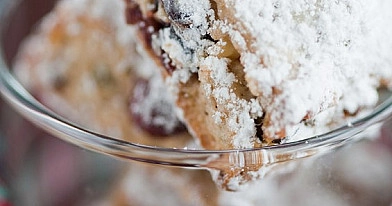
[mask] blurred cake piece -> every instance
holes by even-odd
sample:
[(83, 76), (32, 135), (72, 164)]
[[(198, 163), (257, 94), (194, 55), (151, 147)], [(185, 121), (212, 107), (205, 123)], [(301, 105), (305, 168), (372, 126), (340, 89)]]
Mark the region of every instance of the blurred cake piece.
[(55, 8), (42, 20), (37, 29), (23, 44), (15, 61), (14, 70), (21, 83), (46, 106), (75, 123), (96, 132), (137, 143), (154, 146), (183, 147), (191, 139), (176, 115), (171, 96), (164, 85), (157, 66), (136, 43), (138, 39), (134, 28), (127, 26), (123, 12), (125, 6), (122, 1), (100, 0), (69, 0), (59, 2)]

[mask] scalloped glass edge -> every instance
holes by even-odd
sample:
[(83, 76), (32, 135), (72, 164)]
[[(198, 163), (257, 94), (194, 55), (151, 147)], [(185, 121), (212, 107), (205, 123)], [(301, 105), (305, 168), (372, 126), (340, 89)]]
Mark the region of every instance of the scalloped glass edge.
[[(181, 167), (192, 168), (202, 168), (207, 166), (212, 159), (216, 159), (223, 155), (232, 155), (236, 156), (251, 153), (257, 153), (263, 156), (262, 165), (275, 163), (312, 156), (338, 147), (355, 140), (357, 134), (372, 126), (387, 120), (392, 114), (392, 96), (389, 97), (374, 109), (374, 111), (364, 117), (351, 122), (346, 125), (321, 135), (314, 136), (303, 140), (259, 148), (235, 150), (200, 150), (188, 149), (166, 148), (150, 146), (133, 143), (96, 133), (77, 126), (58, 115), (41, 104), (15, 79), (4, 61), (4, 54), (2, 44), (0, 49), (0, 92), (5, 101), (25, 118), (46, 131), (59, 138), (76, 145), (82, 148), (116, 157), (122, 159), (126, 159), (155, 164)], [(0, 26), (0, 38), (2, 38), (4, 30), (8, 23), (7, 18), (17, 1), (7, 0), (0, 0), (0, 18), (3, 22)], [(232, 165), (236, 162), (227, 162)], [(276, 158), (285, 156), (288, 158)]]

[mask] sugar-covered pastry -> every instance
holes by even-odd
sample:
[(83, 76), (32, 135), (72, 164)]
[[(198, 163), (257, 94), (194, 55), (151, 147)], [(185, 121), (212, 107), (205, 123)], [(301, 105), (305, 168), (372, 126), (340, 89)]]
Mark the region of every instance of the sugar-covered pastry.
[(147, 49), (161, 66), (167, 83), (176, 97), (181, 116), (191, 133), (199, 139), (202, 146), (208, 149), (229, 149), (252, 148), (306, 138), (332, 129), (367, 111), (377, 103), (378, 97), (377, 89), (381, 86), (391, 87), (392, 70), (391, 53), (392, 41), (389, 37), (392, 33), (390, 8), (392, 3), (386, 0), (357, 0), (335, 1), (323, 0), (319, 1), (295, 0), (284, 1), (274, 0), (261, 1), (255, 0), (202, 0), (198, 1), (176, 0), (127, 0), (127, 12), (128, 22), (138, 28)]
[[(196, 4), (191, 1), (179, 0), (145, 1), (141, 0), (127, 1), (127, 20), (132, 26), (126, 25), (124, 16), (125, 4), (119, 0), (68, 0), (59, 2), (55, 9), (45, 17), (34, 34), (25, 41), (15, 62), (15, 71), (21, 82), (43, 103), (61, 115), (83, 126), (98, 132), (138, 143), (166, 147), (182, 147), (189, 141), (190, 135), (184, 131), (179, 118), (186, 123), (189, 130), (206, 149), (248, 148), (294, 140), (325, 131), (373, 106), (377, 100), (377, 88), (381, 86), (391, 87), (391, 70), (388, 56), (391, 43), (384, 35), (392, 33), (386, 25), (389, 19), (387, 1), (319, 1), (315, 2), (295, 1), (200, 1)], [(253, 181), (261, 176), (264, 156), (261, 151), (252, 167), (232, 168), (220, 165), (219, 159), (208, 162), (218, 170), (212, 172), (216, 182), (229, 190), (235, 190), (246, 181), (252, 181), (249, 187), (238, 193), (219, 191), (206, 171), (189, 171), (178, 169), (165, 169), (142, 165), (131, 166), (114, 194), (116, 203), (121, 205), (142, 202), (146, 190), (162, 192), (147, 203), (162, 203), (162, 198), (167, 198), (167, 204), (205, 204), (218, 205), (254, 203), (264, 202), (264, 197), (271, 197), (268, 192), (260, 196), (260, 191), (269, 190), (274, 196), (279, 196), (283, 190), (288, 194), (292, 194), (292, 188), (284, 190), (275, 180)], [(308, 174), (315, 175), (311, 170), (305, 168), (306, 174), (291, 177), (292, 186), (303, 180), (308, 180)], [(340, 194), (332, 194), (334, 200), (339, 201)], [(366, 15), (374, 15), (374, 19), (365, 18)], [(385, 172), (391, 165), (385, 164)], [(278, 173), (275, 168), (271, 168), (273, 173)], [(223, 155), (218, 158), (230, 158)]]

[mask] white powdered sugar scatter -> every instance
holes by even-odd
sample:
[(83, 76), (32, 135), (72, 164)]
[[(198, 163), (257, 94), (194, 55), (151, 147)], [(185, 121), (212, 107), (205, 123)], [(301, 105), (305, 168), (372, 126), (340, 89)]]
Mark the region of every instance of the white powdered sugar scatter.
[[(197, 72), (197, 68), (200, 63), (200, 57), (205, 56), (205, 52), (206, 48), (212, 45), (212, 42), (204, 38), (209, 27), (208, 19), (214, 16), (213, 10), (210, 7), (210, 2), (207, 0), (196, 1), (198, 2), (183, 0), (179, 0), (177, 1), (168, 1), (164, 4), (168, 13), (169, 18), (171, 18), (175, 25), (160, 30), (159, 35), (153, 37), (154, 44), (165, 51), (167, 56), (172, 62), (172, 64), (178, 68), (178, 70), (184, 69), (192, 73)], [(189, 75), (180, 74), (181, 77), (189, 77)], [(186, 78), (179, 80), (183, 82), (187, 80)], [(185, 26), (179, 24), (187, 24)], [(185, 71), (179, 71), (183, 73)]]
[[(388, 11), (392, 4), (389, 0), (340, 0), (336, 1), (324, 0), (238, 0), (190, 1), (180, 0), (174, 1), (164, 0), (162, 3), (167, 16), (162, 21), (169, 19), (170, 25), (161, 29), (153, 38), (153, 48), (177, 69), (166, 79), (171, 86), (186, 83), (192, 75), (197, 74), (206, 100), (216, 108), (209, 112), (207, 117), (230, 133), (233, 148), (246, 148), (255, 146), (256, 136), (262, 134), (258, 138), (268, 144), (277, 139), (283, 139), (284, 142), (302, 139), (325, 132), (336, 126), (343, 124), (350, 118), (365, 113), (379, 101), (377, 89), (382, 85), (391, 88), (392, 71), (391, 67), (392, 33), (392, 14)], [(257, 127), (262, 127), (262, 132), (256, 133)], [(181, 89), (170, 89), (176, 91)]]
[(236, 148), (251, 148), (256, 140), (258, 142), (257, 138), (249, 138), (255, 136), (256, 130), (254, 123), (254, 118), (262, 115), (261, 107), (257, 104), (255, 99), (247, 100), (240, 98), (234, 91), (233, 84), (236, 80), (234, 74), (228, 71), (228, 64), (230, 60), (226, 59), (219, 59), (215, 57), (206, 57), (203, 62), (200, 71), (202, 77), (203, 73), (209, 74), (205, 81), (203, 77), (200, 78), (203, 84), (206, 95), (212, 97), (217, 104), (217, 111), (213, 115), (216, 124), (222, 124), (222, 119), (226, 119), (228, 129), (235, 133), (232, 144)]
[[(358, 114), (375, 105), (378, 99), (377, 89), (381, 82), (392, 78), (390, 54), (392, 49), (392, 41), (389, 37), (392, 32), (392, 16), (388, 9), (392, 7), (392, 2), (385, 0), (374, 1), (370, 0), (344, 0), (339, 1), (321, 0), (289, 0), (285, 1), (273, 0), (260, 1), (256, 0), (216, 0), (211, 5), (209, 1), (163, 1), (172, 26), (162, 29), (154, 39), (154, 44), (161, 48), (177, 69), (173, 73), (171, 82), (186, 82), (192, 73), (198, 73), (204, 92), (217, 103), (217, 109), (211, 116), (217, 125), (226, 123), (227, 128), (233, 132), (233, 146), (237, 148), (252, 147), (254, 140), (256, 126), (254, 120), (264, 115), (263, 130), (265, 138), (270, 139), (286, 138), (285, 141), (293, 141), (324, 132), (346, 121), (346, 114)], [(252, 98), (244, 98), (236, 95), (234, 84), (238, 84), (244, 81)], [(245, 80), (232, 72), (231, 62), (240, 60)], [(231, 44), (233, 48), (230, 55), (224, 56)], [(212, 39), (205, 36), (210, 34)]]
[(221, 0), (234, 14), (235, 24), (226, 24), (228, 17), (220, 22), (226, 27), (221, 27), (223, 32), (227, 32), (241, 54), (241, 61), (245, 67), (246, 77), (250, 89), (254, 95), (258, 96), (263, 107), (270, 116), (270, 121), (273, 126), (266, 129), (272, 136), (282, 128), (286, 128), (298, 123), (306, 116), (312, 118), (321, 112), (332, 106), (336, 106), (336, 111), (346, 110), (350, 113), (354, 113), (364, 107), (373, 106), (377, 100), (377, 93), (376, 88), (379, 84), (379, 73), (385, 74), (390, 73), (392, 42), (387, 34), (392, 32), (390, 11), (386, 8), (392, 8), (392, 2), (384, 0), (377, 1), (363, 0), (332, 1), (326, 0), (315, 1), (303, 0), (291, 0), (285, 1), (269, 0), (265, 1), (249, 0), (242, 1), (234, 0)]

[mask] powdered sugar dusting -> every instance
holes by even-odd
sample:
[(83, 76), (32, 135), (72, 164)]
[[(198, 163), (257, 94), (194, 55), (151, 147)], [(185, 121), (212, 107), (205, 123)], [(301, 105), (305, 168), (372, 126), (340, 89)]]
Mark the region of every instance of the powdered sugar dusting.
[[(373, 106), (377, 100), (376, 88), (380, 81), (372, 75), (376, 68), (386, 74), (390, 69), (389, 52), (379, 53), (380, 48), (391, 47), (392, 42), (384, 32), (390, 33), (390, 23), (392, 19), (385, 8), (391, 8), (391, 4), (386, 1), (355, 0), (337, 1), (322, 0), (318, 1), (299, 0), (281, 1), (272, 0), (266, 1), (248, 0), (244, 1), (230, 0), (223, 0), (218, 3), (221, 7), (222, 18), (219, 23), (223, 33), (227, 33), (240, 53), (249, 87), (253, 94), (259, 97), (260, 103), (269, 115), (272, 126), (265, 128), (272, 138), (280, 129), (299, 123), (304, 117), (312, 118), (321, 112), (332, 106), (336, 106), (338, 111), (346, 110), (354, 113), (363, 107)], [(224, 11), (235, 16), (225, 16)], [(382, 64), (383, 67), (374, 67)]]
[(235, 88), (233, 85), (236, 80), (234, 74), (228, 71), (228, 63), (231, 61), (227, 59), (219, 59), (215, 57), (206, 57), (201, 65), (200, 71), (200, 80), (204, 86), (204, 90), (206, 95), (211, 97), (217, 104), (215, 113), (213, 115), (216, 124), (227, 124), (227, 128), (232, 131), (235, 135), (232, 143), (235, 148), (250, 148), (254, 145), (255, 141), (260, 141), (255, 137), (256, 131), (254, 124), (254, 117), (261, 116), (262, 111), (258, 104), (253, 104), (257, 101), (255, 99), (247, 100), (243, 99), (234, 92)]
[[(387, 80), (392, 78), (390, 55), (392, 44), (388, 34), (392, 34), (391, 15), (387, 8), (391, 8), (392, 3), (386, 0), (373, 1), (369, 0), (344, 0), (339, 1), (321, 0), (290, 0), (286, 1), (272, 0), (261, 1), (255, 0), (214, 0), (213, 5), (206, 1), (163, 1), (167, 12), (173, 23), (169, 28), (164, 28), (155, 39), (155, 44), (162, 48), (177, 68), (171, 78), (184, 77), (170, 82), (186, 82), (192, 73), (198, 73), (201, 84), (207, 98), (212, 98), (217, 104), (216, 110), (211, 115), (216, 124), (226, 124), (228, 130), (233, 131), (233, 145), (237, 148), (253, 147), (255, 139), (249, 138), (255, 135), (255, 120), (265, 114), (263, 122), (264, 139), (284, 139), (291, 141), (308, 137), (310, 130), (312, 135), (324, 132), (334, 125), (342, 124), (346, 118), (346, 114), (357, 114), (375, 105), (378, 98), (377, 89), (382, 81), (388, 86)], [(240, 97), (234, 92), (238, 84), (245, 84), (253, 97)], [(239, 59), (245, 79), (241, 80), (241, 72), (235, 72), (230, 64)], [(212, 39), (204, 37), (211, 34)]]

